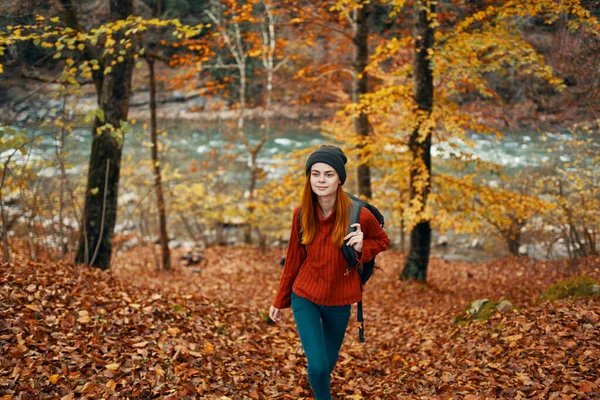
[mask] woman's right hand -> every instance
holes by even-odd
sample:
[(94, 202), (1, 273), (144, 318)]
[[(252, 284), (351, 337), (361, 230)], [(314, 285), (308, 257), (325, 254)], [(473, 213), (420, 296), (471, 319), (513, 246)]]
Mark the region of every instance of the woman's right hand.
[(282, 319), (282, 314), (281, 310), (276, 308), (272, 305), (271, 304), (269, 312), (269, 316), (271, 319), (272, 320), (277, 323), (281, 321)]

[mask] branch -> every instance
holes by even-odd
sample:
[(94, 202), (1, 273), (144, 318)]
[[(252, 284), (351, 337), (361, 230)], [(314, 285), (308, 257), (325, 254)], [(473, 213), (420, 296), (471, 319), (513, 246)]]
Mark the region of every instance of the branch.
[(153, 60), (162, 61), (166, 63), (170, 63), (171, 59), (172, 58), (170, 58), (158, 53), (146, 51), (143, 56), (143, 58), (148, 60), (149, 59)]
[(213, 65), (208, 65), (202, 66), (202, 69), (239, 69), (238, 65), (236, 64), (215, 64)]
[(320, 79), (327, 76), (337, 72), (343, 72), (348, 73), (354, 80), (356, 77), (356, 72), (352, 70), (345, 68), (340, 68), (338, 69), (330, 70), (321, 74), (316, 77), (315, 82)]
[(206, 13), (209, 17), (215, 24), (218, 28), (224, 39), (231, 53), (236, 60), (239, 69), (241, 69), (244, 64), (244, 59), (243, 55), (240, 55), (233, 44), (227, 32), (223, 27), (221, 23), (214, 15), (210, 10), (206, 10)]
[[(100, 68), (92, 71), (98, 95), (100, 95), (104, 77), (104, 65), (96, 53), (94, 48), (87, 43), (83, 43), (84, 45), (83, 56), (89, 61), (94, 59), (97, 60)], [(82, 32), (83, 30), (80, 26), (75, 7), (72, 0), (59, 0), (62, 6), (63, 10), (64, 19), (67, 26), (76, 31)]]
[[(28, 79), (33, 80), (49, 84), (53, 83), (57, 83), (65, 85), (74, 85), (66, 80), (61, 80), (59, 76), (55, 78), (51, 78), (40, 74), (34, 74), (24, 71), (21, 72), (21, 77)], [(90, 80), (84, 81), (77, 81), (77, 84), (84, 85), (92, 84), (95, 82)]]

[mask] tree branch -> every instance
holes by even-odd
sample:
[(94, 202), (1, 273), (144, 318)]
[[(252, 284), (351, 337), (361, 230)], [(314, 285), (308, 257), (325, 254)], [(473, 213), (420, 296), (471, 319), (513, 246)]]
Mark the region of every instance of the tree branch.
[[(92, 73), (96, 87), (98, 98), (101, 96), (104, 74), (104, 65), (96, 53), (95, 49), (87, 43), (83, 43), (84, 45), (83, 55), (88, 61), (97, 60), (100, 68), (92, 71)], [(82, 32), (83, 30), (80, 26), (75, 7), (72, 0), (59, 0), (62, 6), (64, 19), (67, 26), (76, 31)]]
[[(25, 71), (21, 71), (21, 77), (28, 79), (50, 84), (51, 83), (58, 83), (66, 85), (73, 85), (65, 80), (61, 80), (59, 75), (55, 78), (44, 76), (40, 74), (35, 74)], [(84, 81), (77, 81), (78, 84), (83, 86), (84, 85), (92, 84), (95, 82), (90, 80)]]

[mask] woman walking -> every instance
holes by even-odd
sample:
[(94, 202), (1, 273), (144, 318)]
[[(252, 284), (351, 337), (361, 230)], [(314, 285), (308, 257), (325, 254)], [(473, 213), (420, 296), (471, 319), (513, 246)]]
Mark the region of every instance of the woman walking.
[(356, 231), (348, 233), (349, 215), (352, 202), (342, 189), (346, 176), (345, 166), (347, 158), (339, 147), (323, 145), (308, 157), (305, 168), (307, 177), (303, 192), (302, 205), (294, 211), (291, 235), (284, 268), (277, 294), (270, 308), (270, 318), (277, 323), (282, 319), (282, 309), (291, 307), (303, 348), (307, 357), (309, 383), (317, 400), (331, 399), (330, 386), (330, 376), (337, 361), (350, 316), (351, 304), (359, 302), (362, 297), (361, 283), (356, 267), (347, 272), (348, 264), (340, 249), (348, 239), (347, 246), (353, 247), (359, 262), (371, 261), (378, 253), (387, 249), (390, 241), (376, 219), (365, 207), (361, 208), (358, 223), (351, 225)]

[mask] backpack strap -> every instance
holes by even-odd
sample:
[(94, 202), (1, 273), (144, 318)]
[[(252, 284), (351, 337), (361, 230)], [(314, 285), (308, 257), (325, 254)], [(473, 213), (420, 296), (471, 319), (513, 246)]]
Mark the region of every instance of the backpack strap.
[[(360, 323), (359, 328), (359, 341), (362, 343), (366, 342), (365, 341), (364, 324), (363, 311), (362, 300), (360, 300), (357, 304), (357, 321)], [(361, 291), (362, 289), (362, 283), (361, 285)]]
[(298, 214), (298, 235), (299, 243), (302, 247), (302, 233), (303, 235), (302, 226), (302, 208), (300, 208)]
[[(351, 209), (349, 215), (348, 233), (355, 231), (355, 228), (351, 227), (351, 225), (359, 222), (360, 213), (363, 206), (362, 201), (351, 195), (348, 195), (352, 202)], [(353, 247), (347, 246), (347, 242), (345, 240), (341, 250), (348, 263), (346, 274), (349, 273), (354, 266), (358, 267), (359, 263), (356, 257), (356, 253)], [(363, 308), (362, 299), (357, 304), (357, 322), (359, 322), (359, 339), (361, 343), (365, 342), (364, 325)], [(360, 287), (362, 293), (363, 286), (361, 281)]]
[[(362, 204), (360, 201), (355, 201), (355, 199), (351, 198), (351, 202), (352, 200), (349, 216), (348, 233), (355, 231), (355, 228), (351, 227), (351, 225), (359, 222), (360, 212), (361, 212)], [(349, 273), (353, 267), (357, 266), (359, 263), (356, 257), (355, 251), (353, 247), (346, 245), (349, 239), (344, 241), (341, 250), (345, 258), (348, 262), (347, 271), (346, 273)]]

